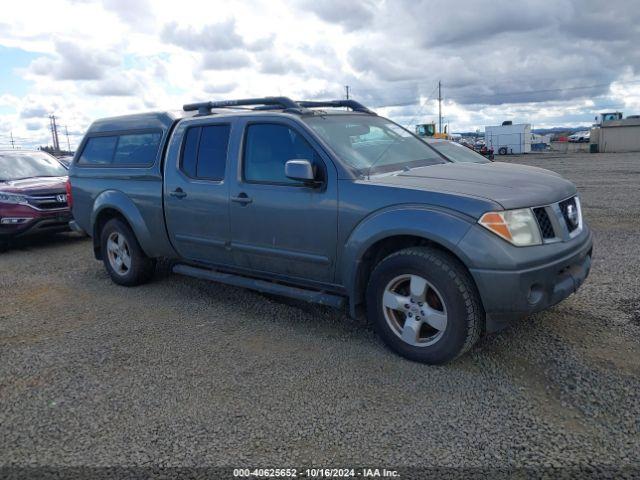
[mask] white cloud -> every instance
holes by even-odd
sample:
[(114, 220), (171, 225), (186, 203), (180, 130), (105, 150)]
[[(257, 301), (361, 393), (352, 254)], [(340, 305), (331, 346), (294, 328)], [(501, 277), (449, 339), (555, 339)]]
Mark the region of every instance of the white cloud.
[(118, 56), (112, 52), (83, 48), (77, 43), (66, 40), (54, 40), (56, 54), (54, 58), (48, 57), (40, 57), (33, 61), (29, 67), (30, 72), (36, 75), (49, 76), (57, 80), (94, 80), (102, 78), (107, 70), (117, 66), (119, 62)]
[(245, 51), (232, 49), (233, 50), (204, 52), (202, 59), (202, 65), (205, 70), (230, 70), (239, 69), (250, 66), (252, 62), (251, 58)]
[(204, 51), (212, 51), (229, 50), (244, 47), (244, 40), (239, 36), (235, 30), (235, 20), (231, 19), (218, 23), (205, 25), (201, 27), (197, 28), (191, 26), (181, 27), (175, 22), (168, 23), (163, 28), (160, 35), (161, 39), (165, 41), (179, 46), (187, 50)]

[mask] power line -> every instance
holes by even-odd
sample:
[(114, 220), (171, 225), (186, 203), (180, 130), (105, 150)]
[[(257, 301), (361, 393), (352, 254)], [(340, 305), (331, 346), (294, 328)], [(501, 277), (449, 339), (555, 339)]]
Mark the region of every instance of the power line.
[[(543, 89), (520, 91), (503, 92), (489, 95), (474, 95), (467, 98), (475, 99), (494, 99), (516, 95), (527, 95), (545, 93), (554, 93), (568, 91), (572, 91), (587, 90), (611, 86), (610, 82), (609, 84), (596, 84), (588, 86), (581, 86), (567, 87), (548, 89)], [(619, 84), (640, 84), (640, 81), (630, 81), (628, 82), (616, 82)], [(544, 101), (562, 100), (560, 99), (550, 99)], [(513, 102), (503, 102), (506, 103), (515, 103)], [(596, 96), (601, 96), (605, 94), (601, 94)], [(472, 103), (478, 103), (477, 101)]]
[[(610, 86), (614, 83), (618, 85), (629, 85), (640, 84), (640, 80), (631, 80), (629, 81), (613, 81), (609, 83), (605, 83), (583, 86), (576, 86), (553, 88), (537, 90), (517, 91), (513, 91), (503, 92), (499, 94), (484, 95), (484, 96), (491, 97), (498, 95), (505, 95), (531, 93), (537, 93), (554, 92), (568, 90), (578, 90), (600, 88)], [(358, 88), (359, 91), (372, 93), (389, 91), (390, 89), (397, 90), (415, 90), (421, 86), (431, 86), (433, 82), (425, 80), (403, 80), (394, 82), (391, 86), (380, 88)], [(536, 82), (550, 82), (556, 79), (550, 78), (546, 79), (537, 77)], [(404, 84), (409, 83), (410, 85), (401, 86), (397, 83)], [(447, 84), (446, 80), (444, 83)]]
[[(475, 100), (488, 100), (517, 95), (528, 95), (544, 93), (554, 93), (558, 92), (587, 90), (599, 88), (609, 87), (613, 85), (636, 85), (640, 84), (640, 80), (631, 80), (627, 81), (615, 81), (608, 83), (604, 83), (581, 86), (570, 86), (564, 87), (529, 90), (500, 92), (489, 94), (478, 94), (450, 95), (455, 102), (456, 98), (467, 100), (464, 104), (471, 105), (481, 103)], [(359, 91), (372, 96), (378, 93), (386, 93), (393, 88), (393, 91), (406, 90), (416, 91), (422, 86), (432, 85), (426, 81), (419, 81), (405, 80), (401, 83), (411, 82), (411, 85), (399, 86), (391, 86), (384, 88), (368, 88), (358, 89)], [(386, 104), (376, 105), (377, 108), (397, 106), (396, 105)], [(510, 102), (506, 101), (501, 103), (526, 103), (524, 102)], [(538, 79), (541, 83), (545, 79)], [(554, 79), (547, 79), (550, 81)]]

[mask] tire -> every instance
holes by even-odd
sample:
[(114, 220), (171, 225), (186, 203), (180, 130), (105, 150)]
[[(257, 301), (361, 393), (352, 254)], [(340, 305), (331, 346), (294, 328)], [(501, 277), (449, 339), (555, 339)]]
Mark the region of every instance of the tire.
[[(366, 294), (367, 314), (381, 338), (393, 351), (410, 360), (428, 364), (441, 364), (451, 361), (469, 350), (477, 341), (483, 328), (485, 315), (476, 287), (466, 269), (453, 257), (445, 252), (429, 247), (414, 247), (399, 251), (380, 261), (370, 276)], [(421, 282), (425, 282), (422, 296), (411, 294), (420, 291)], [(397, 301), (406, 298), (406, 303)], [(389, 308), (389, 304), (400, 309)]]
[(499, 154), (502, 155), (506, 155), (507, 153), (507, 148), (505, 147), (500, 147), (498, 151)]
[[(102, 255), (104, 265), (112, 280), (119, 285), (128, 286), (135, 286), (148, 282), (154, 274), (156, 261), (148, 257), (142, 250), (131, 228), (122, 220), (115, 218), (108, 221), (102, 229), (100, 237)], [(120, 257), (120, 263), (117, 262)]]

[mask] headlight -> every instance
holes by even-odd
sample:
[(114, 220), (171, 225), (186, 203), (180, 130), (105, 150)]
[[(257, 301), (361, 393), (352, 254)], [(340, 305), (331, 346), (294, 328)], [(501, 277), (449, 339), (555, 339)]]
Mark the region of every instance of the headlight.
[(540, 232), (534, 215), (531, 209), (527, 208), (523, 209), (511, 210), (497, 212), (489, 212), (484, 214), (479, 220), (479, 224), (516, 246), (523, 246), (538, 245), (542, 243)]
[(12, 193), (0, 192), (0, 203), (11, 204), (28, 204), (27, 196)]

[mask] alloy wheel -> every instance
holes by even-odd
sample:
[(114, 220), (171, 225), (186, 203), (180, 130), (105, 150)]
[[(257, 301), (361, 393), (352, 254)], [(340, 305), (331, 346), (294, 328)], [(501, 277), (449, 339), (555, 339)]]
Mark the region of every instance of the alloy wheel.
[(107, 251), (109, 262), (113, 270), (119, 275), (123, 276), (127, 274), (131, 267), (131, 254), (129, 246), (124, 236), (118, 232), (112, 232), (109, 236), (107, 242)]
[(384, 315), (388, 325), (396, 335), (406, 343), (418, 347), (433, 345), (443, 336), (447, 326), (447, 310), (442, 296), (436, 288), (420, 275), (404, 274), (396, 277), (389, 282), (384, 290), (382, 304)]

